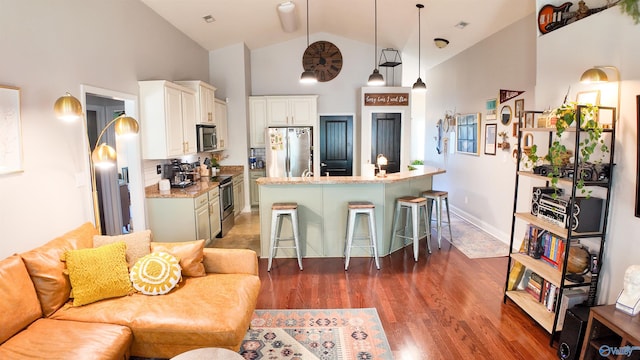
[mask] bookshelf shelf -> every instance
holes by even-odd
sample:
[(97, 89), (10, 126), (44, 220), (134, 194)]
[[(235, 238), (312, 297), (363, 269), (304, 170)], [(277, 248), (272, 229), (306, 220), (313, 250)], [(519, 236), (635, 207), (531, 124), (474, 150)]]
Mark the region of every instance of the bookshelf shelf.
[[(549, 198), (535, 196), (555, 191), (551, 186), (552, 178), (524, 169), (524, 160), (518, 157), (515, 175), (514, 199), (510, 249), (518, 249), (522, 234), (516, 234), (516, 224), (528, 227), (521, 250), (510, 253), (505, 284), (504, 301), (511, 300), (546, 330), (551, 336), (550, 345), (561, 328), (567, 307), (586, 298), (589, 306), (595, 305), (598, 281), (598, 275), (604, 248), (611, 188), (612, 171), (604, 181), (584, 181), (584, 187), (602, 187), (602, 221), (599, 231), (577, 232), (573, 229), (597, 229), (591, 217), (589, 222), (583, 212), (590, 211), (597, 216), (599, 207), (584, 205), (589, 202), (578, 188), (579, 180), (571, 178), (558, 178), (557, 185), (565, 190), (562, 203)], [(576, 275), (567, 277), (567, 269), (573, 268), (576, 259), (569, 255), (576, 253), (572, 247), (589, 237), (590, 243), (597, 242), (600, 247), (590, 251), (589, 268), (595, 264), (594, 271), (575, 282)], [(574, 152), (570, 168), (564, 167), (568, 174), (581, 174), (581, 149), (586, 131), (575, 126), (566, 129), (569, 138), (560, 141)], [(555, 128), (541, 128), (521, 127), (518, 132), (517, 152), (523, 156), (523, 133), (535, 133), (533, 141), (542, 144), (543, 139), (550, 145), (558, 139)], [(614, 164), (616, 108), (600, 106), (600, 110), (611, 111), (613, 121), (611, 128), (602, 130), (609, 149), (605, 163)], [(531, 196), (533, 189), (529, 182), (520, 184), (521, 177), (540, 183), (533, 198), (535, 215), (531, 213), (531, 202), (524, 210), (522, 201), (518, 202), (518, 196)], [(543, 112), (537, 111), (524, 111), (518, 124), (524, 124), (523, 119), (531, 119)], [(582, 123), (583, 108), (580, 104), (576, 110), (576, 124)], [(544, 215), (558, 220), (566, 226), (540, 218)], [(592, 200), (591, 204), (600, 203), (600, 200)], [(541, 294), (539, 299), (534, 298), (534, 294)], [(563, 294), (566, 290), (566, 301)]]

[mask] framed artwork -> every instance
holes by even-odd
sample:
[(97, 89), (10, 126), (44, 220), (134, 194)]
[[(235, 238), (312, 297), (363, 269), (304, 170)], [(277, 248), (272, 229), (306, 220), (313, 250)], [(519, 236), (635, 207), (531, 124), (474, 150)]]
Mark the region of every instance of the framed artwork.
[(576, 103), (584, 105), (588, 104), (595, 105), (600, 105), (600, 90), (592, 90), (588, 91), (578, 92), (576, 96)]
[(471, 113), (469, 114), (462, 114), (457, 116), (457, 123), (456, 127), (457, 133), (457, 138), (456, 151), (459, 153), (479, 156), (479, 143), (481, 120), (480, 113)]
[(15, 87), (0, 85), (0, 174), (8, 174), (23, 171), (21, 123), (20, 114), (20, 89)]
[[(640, 133), (637, 133), (637, 139), (639, 142), (637, 142), (637, 158), (636, 179), (636, 189), (635, 212), (635, 216), (640, 217)], [(637, 117), (637, 124), (639, 130), (640, 128), (640, 95), (637, 95), (636, 99)]]
[(488, 155), (496, 155), (497, 130), (497, 124), (485, 124), (484, 153)]
[(534, 113), (526, 113), (525, 116), (523, 127), (526, 128), (533, 128), (535, 127), (534, 120)]
[(502, 125), (508, 126), (510, 123), (512, 119), (512, 111), (510, 106), (506, 105), (505, 105), (501, 107), (500, 117), (500, 121)]
[(496, 120), (497, 118), (497, 98), (493, 98), (486, 101), (486, 120)]
[(517, 99), (519, 100), (515, 100), (514, 104), (515, 110), (515, 114), (514, 114), (516, 118), (520, 118), (521, 117), (524, 110), (524, 99)]
[(515, 120), (512, 125), (512, 135), (515, 139), (518, 135), (518, 131), (520, 120), (519, 118)]

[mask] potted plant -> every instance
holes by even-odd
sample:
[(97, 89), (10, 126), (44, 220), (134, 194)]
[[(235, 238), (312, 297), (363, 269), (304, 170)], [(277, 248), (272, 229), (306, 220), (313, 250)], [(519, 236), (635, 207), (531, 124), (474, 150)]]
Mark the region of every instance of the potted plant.
[[(555, 115), (555, 122), (556, 136), (549, 148), (548, 154), (543, 157), (537, 155), (537, 145), (532, 145), (528, 160), (530, 166), (539, 165), (540, 160), (548, 162), (551, 166), (553, 170), (548, 175), (551, 179), (551, 187), (557, 188), (558, 179), (561, 175), (561, 170), (563, 166), (568, 164), (573, 153), (561, 142), (562, 136), (568, 128), (572, 126), (576, 121), (576, 116), (578, 105), (574, 102), (568, 102), (563, 104), (552, 113)], [(580, 117), (581, 123), (574, 125), (587, 133), (587, 136), (579, 141), (580, 162), (589, 162), (596, 149), (600, 149), (604, 154), (609, 151), (607, 146), (601, 137), (603, 130), (602, 125), (597, 122), (596, 115), (598, 111), (598, 107), (591, 104), (582, 105), (582, 113)], [(584, 179), (578, 177), (577, 188), (581, 190), (583, 194), (588, 192), (584, 189)]]
[(413, 160), (409, 166), (408, 165), (408, 169), (409, 171), (418, 170), (423, 170), (424, 166), (424, 161), (422, 160)]

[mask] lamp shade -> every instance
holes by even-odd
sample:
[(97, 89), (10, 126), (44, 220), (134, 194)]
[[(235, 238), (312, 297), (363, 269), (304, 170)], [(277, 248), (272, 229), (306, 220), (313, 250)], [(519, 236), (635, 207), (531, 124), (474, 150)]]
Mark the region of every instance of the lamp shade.
[(95, 148), (92, 153), (92, 160), (95, 167), (102, 168), (106, 168), (110, 167), (115, 166), (117, 157), (116, 151), (110, 146), (105, 143), (102, 143)]
[(289, 32), (294, 32), (297, 28), (297, 18), (295, 12), (295, 4), (291, 1), (287, 1), (278, 5), (277, 9), (282, 29), (286, 32), (291, 33)]
[(377, 157), (376, 162), (379, 167), (382, 166), (386, 166), (388, 163), (388, 161), (386, 157), (382, 154), (378, 154)]
[(83, 113), (82, 107), (80, 101), (69, 93), (67, 92), (65, 95), (57, 99), (54, 105), (54, 111), (57, 118), (61, 120), (68, 121), (73, 121), (81, 117)]
[(605, 72), (601, 69), (595, 67), (587, 70), (583, 73), (580, 79), (581, 82), (586, 83), (594, 83), (609, 82), (608, 77)]
[(138, 134), (139, 130), (139, 124), (134, 118), (122, 115), (116, 119), (114, 126), (115, 131), (118, 136), (132, 136)]
[(426, 92), (427, 90), (426, 84), (423, 82), (421, 78), (418, 78), (416, 82), (413, 85), (412, 90), (416, 92)]
[(300, 79), (300, 83), (305, 84), (312, 84), (317, 83), (317, 79), (316, 75), (314, 71), (308, 70), (310, 71), (304, 71), (301, 75)]
[(369, 76), (367, 85), (372, 86), (379, 86), (384, 85), (384, 79), (382, 75), (383, 74), (380, 74), (378, 69), (374, 69), (371, 75)]

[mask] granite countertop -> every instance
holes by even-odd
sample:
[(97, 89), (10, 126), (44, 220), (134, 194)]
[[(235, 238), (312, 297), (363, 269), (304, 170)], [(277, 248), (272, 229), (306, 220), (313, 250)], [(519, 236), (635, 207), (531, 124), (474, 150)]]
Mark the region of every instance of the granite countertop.
[(342, 176), (323, 176), (280, 178), (270, 178), (264, 177), (256, 180), (258, 185), (276, 185), (299, 184), (311, 184), (315, 185), (334, 184), (361, 184), (390, 183), (397, 182), (424, 176), (430, 176), (445, 173), (444, 169), (432, 167), (424, 167), (424, 170), (417, 170), (401, 172), (389, 174), (385, 177)]
[[(211, 190), (218, 187), (219, 183), (215, 181), (211, 181), (207, 178), (197, 182), (193, 185), (185, 188), (172, 188), (168, 191), (160, 191), (158, 184), (150, 185), (145, 188), (145, 198), (194, 198), (206, 193)], [(221, 166), (219, 174), (236, 176), (244, 173), (244, 166), (240, 165), (238, 166)]]

